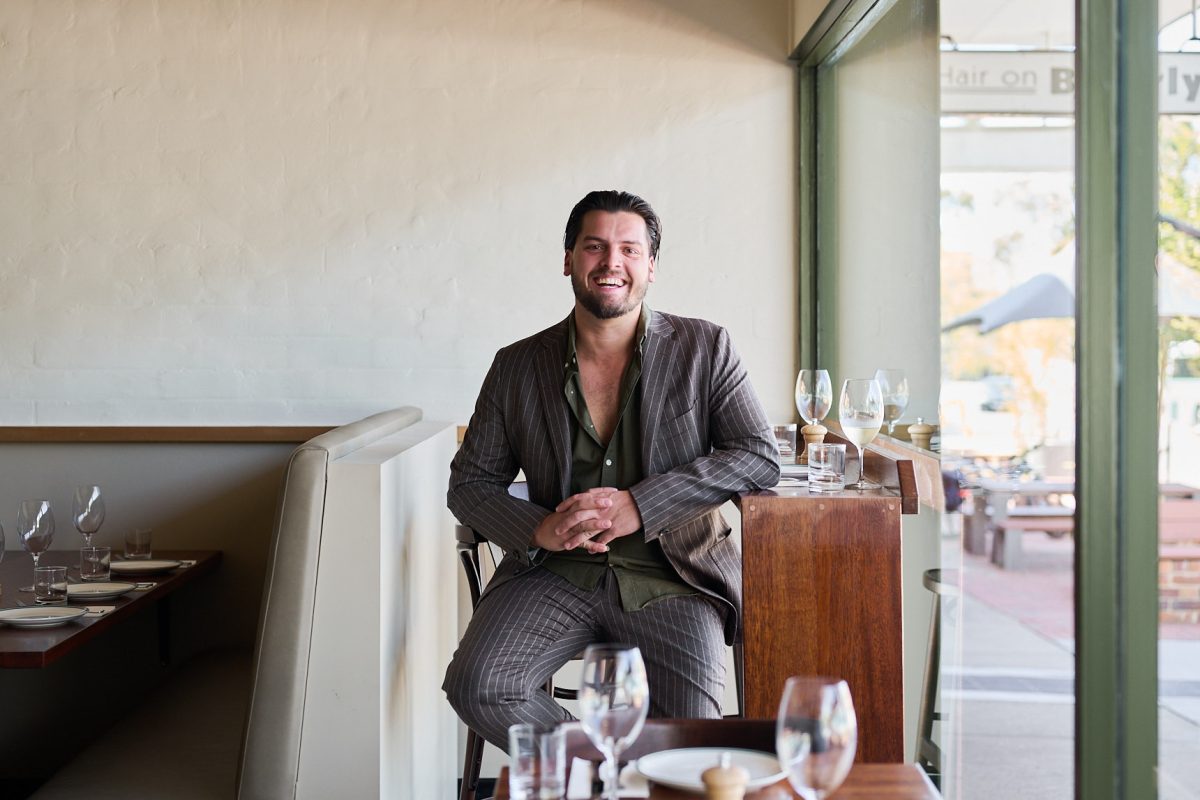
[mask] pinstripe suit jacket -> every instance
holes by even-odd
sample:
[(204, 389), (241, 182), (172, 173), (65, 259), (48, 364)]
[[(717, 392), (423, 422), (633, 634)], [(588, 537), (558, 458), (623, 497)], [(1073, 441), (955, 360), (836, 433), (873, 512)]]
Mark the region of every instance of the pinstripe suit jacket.
[[(672, 565), (687, 584), (723, 602), (726, 640), (733, 641), (741, 611), (741, 557), (718, 507), (737, 492), (772, 487), (779, 481), (778, 451), (767, 418), (725, 329), (708, 322), (653, 311), (643, 352), (640, 419), (644, 480), (629, 488), (640, 511), (647, 541), (658, 540)], [(452, 463), (447, 505), (457, 518), (503, 549), (505, 555), (488, 590), (537, 565), (547, 553), (528, 548), (534, 529), (569, 493), (571, 463), (570, 412), (563, 393), (568, 327), (565, 321), (499, 351), (485, 379), (463, 443)], [(507, 490), (520, 469), (525, 471), (530, 499), (512, 498)]]

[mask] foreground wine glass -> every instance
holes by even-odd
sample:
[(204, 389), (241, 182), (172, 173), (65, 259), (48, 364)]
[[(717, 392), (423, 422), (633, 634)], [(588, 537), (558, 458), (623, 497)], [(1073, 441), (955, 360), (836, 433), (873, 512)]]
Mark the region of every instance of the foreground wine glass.
[(99, 529), (105, 519), (105, 506), (99, 486), (91, 485), (77, 487), (74, 492), (73, 511), (73, 521), (76, 528), (84, 538), (86, 548), (92, 546), (92, 537)]
[(896, 422), (901, 416), (907, 407), (909, 399), (909, 388), (903, 369), (887, 369), (881, 368), (876, 371), (875, 378), (879, 383), (883, 397), (884, 407), (884, 420), (888, 425), (888, 434), (892, 436)]
[(856, 446), (858, 452), (860, 470), (858, 482), (849, 486), (861, 490), (870, 486), (864, 477), (864, 447), (878, 435), (883, 419), (883, 396), (878, 382), (873, 379), (847, 379), (843, 384), (840, 398), (839, 417), (844, 437)]
[(604, 782), (603, 799), (616, 800), (618, 796), (619, 756), (640, 734), (649, 709), (649, 691), (644, 663), (639, 649), (628, 645), (614, 644), (595, 644), (587, 647), (584, 654), (582, 679), (578, 693), (581, 726), (606, 759), (601, 771)]
[(815, 677), (790, 677), (786, 683), (777, 718), (776, 747), (781, 766), (795, 791), (807, 800), (822, 800), (840, 787), (853, 765), (857, 742), (857, 721), (848, 685), (843, 680)]
[[(25, 551), (32, 556), (35, 570), (39, 565), (40, 555), (49, 548), (55, 529), (55, 524), (48, 500), (23, 500), (20, 505), (17, 518), (17, 534)], [(33, 592), (33, 585), (21, 587), (21, 591)]]
[(829, 371), (822, 369), (815, 370), (803, 369), (798, 372), (795, 388), (795, 399), (797, 410), (808, 425), (817, 424), (826, 417), (831, 407), (833, 394)]

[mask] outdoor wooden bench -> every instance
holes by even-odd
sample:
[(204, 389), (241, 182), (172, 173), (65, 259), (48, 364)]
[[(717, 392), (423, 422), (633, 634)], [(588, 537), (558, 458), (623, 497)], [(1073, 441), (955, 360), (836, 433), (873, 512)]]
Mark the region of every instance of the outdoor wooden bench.
[(1007, 514), (995, 522), (991, 558), (992, 562), (1005, 569), (1020, 569), (1022, 560), (1022, 534), (1029, 532), (1044, 532), (1053, 537), (1072, 533), (1074, 529), (1074, 510), (1063, 506), (1038, 505), (1034, 506), (1017, 506), (1007, 510)]

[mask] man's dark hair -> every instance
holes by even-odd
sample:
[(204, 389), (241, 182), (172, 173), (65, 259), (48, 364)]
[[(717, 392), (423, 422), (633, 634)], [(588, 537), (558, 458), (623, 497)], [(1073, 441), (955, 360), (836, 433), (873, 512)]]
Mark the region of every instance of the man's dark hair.
[(569, 215), (564, 236), (564, 250), (573, 250), (582, 225), (583, 219), (588, 212), (597, 210), (610, 213), (625, 212), (635, 213), (643, 218), (646, 226), (651, 258), (657, 258), (661, 236), (661, 222), (649, 203), (640, 197), (627, 192), (611, 190), (609, 191), (592, 191), (576, 204)]

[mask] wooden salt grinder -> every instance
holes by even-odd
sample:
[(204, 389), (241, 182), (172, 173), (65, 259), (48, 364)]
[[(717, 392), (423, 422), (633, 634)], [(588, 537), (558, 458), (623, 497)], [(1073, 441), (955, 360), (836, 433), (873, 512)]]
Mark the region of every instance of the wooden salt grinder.
[(808, 463), (807, 458), (807, 449), (809, 444), (819, 444), (823, 442), (825, 436), (828, 432), (828, 429), (819, 423), (812, 424), (803, 426), (800, 431), (804, 441), (804, 450), (797, 462), (798, 463)]
[(702, 773), (701, 778), (705, 785), (705, 797), (709, 800), (743, 800), (747, 784), (749, 780), (749, 774), (745, 768), (731, 766), (731, 753), (725, 752), (721, 755), (719, 765), (708, 769)]
[(925, 449), (930, 449), (931, 438), (934, 431), (934, 427), (924, 422), (922, 417), (918, 417), (916, 423), (909, 426), (908, 430), (908, 434), (912, 444), (917, 447)]

